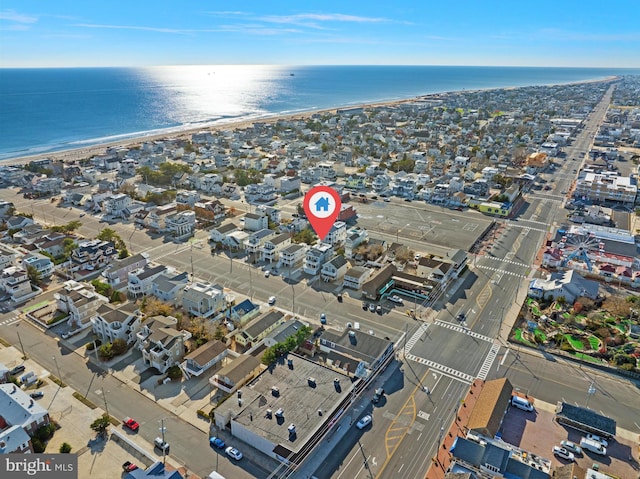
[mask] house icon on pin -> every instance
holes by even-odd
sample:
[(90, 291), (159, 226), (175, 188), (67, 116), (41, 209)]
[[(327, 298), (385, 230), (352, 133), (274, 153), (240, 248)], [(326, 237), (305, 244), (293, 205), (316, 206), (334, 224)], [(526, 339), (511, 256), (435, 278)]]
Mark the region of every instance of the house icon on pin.
[(315, 207), (316, 211), (319, 211), (323, 210), (327, 213), (329, 206), (329, 201), (328, 197), (321, 197), (317, 202), (316, 200)]

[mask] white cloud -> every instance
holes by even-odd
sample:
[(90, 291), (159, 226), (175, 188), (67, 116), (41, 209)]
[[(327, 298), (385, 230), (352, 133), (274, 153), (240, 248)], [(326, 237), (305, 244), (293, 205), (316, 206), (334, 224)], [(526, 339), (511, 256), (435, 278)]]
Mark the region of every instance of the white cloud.
[(131, 30), (146, 31), (163, 33), (180, 34), (186, 34), (193, 33), (193, 30), (187, 30), (168, 28), (156, 27), (152, 27), (129, 25), (115, 25), (95, 24), (80, 23), (72, 26), (84, 28), (103, 29), (126, 30)]
[(319, 22), (339, 22), (362, 23), (380, 23), (389, 22), (389, 19), (377, 17), (369, 17), (349, 15), (333, 13), (331, 14), (321, 14), (308, 13), (304, 14), (284, 15), (271, 15), (260, 17), (259, 20), (269, 23), (288, 24), (299, 25), (314, 28), (322, 28)]
[(34, 23), (38, 21), (38, 17), (18, 13), (12, 10), (5, 10), (0, 12), (0, 20), (4, 20), (19, 23), (25, 24), (29, 24)]

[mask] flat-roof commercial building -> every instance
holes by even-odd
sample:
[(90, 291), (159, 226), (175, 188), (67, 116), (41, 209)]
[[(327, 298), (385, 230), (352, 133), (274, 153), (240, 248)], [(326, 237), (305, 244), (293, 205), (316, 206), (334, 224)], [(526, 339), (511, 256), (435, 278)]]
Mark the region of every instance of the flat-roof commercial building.
[(348, 376), (294, 354), (289, 354), (286, 360), (264, 371), (230, 398), (215, 409), (215, 424), (221, 428), (230, 428), (232, 435), (244, 441), (268, 456), (286, 463), (299, 463), (344, 412), (350, 401), (354, 384)]

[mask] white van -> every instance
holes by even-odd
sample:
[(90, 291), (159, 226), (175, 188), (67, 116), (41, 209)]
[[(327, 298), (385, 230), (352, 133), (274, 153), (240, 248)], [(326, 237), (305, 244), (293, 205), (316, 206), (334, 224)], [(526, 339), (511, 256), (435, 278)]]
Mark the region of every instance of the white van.
[(587, 450), (603, 456), (607, 454), (606, 447), (599, 442), (583, 437), (580, 442), (580, 446), (585, 450)]
[(222, 475), (215, 471), (212, 471), (207, 477), (207, 479), (226, 479)]
[(360, 323), (358, 322), (354, 322), (354, 326), (353, 326), (355, 330), (360, 330)]
[(534, 408), (532, 404), (527, 400), (519, 396), (518, 396), (513, 395), (511, 401), (511, 405), (515, 407), (524, 411), (530, 412), (534, 411)]

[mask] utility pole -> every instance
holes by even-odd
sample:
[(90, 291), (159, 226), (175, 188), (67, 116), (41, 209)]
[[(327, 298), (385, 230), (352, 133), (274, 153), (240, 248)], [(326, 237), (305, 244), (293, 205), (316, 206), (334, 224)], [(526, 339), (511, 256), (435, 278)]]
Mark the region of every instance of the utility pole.
[(27, 359), (26, 352), (25, 354), (23, 343), (22, 343), (20, 335), (18, 331), (16, 331), (17, 336), (19, 341), (22, 353), (22, 359), (25, 360)]
[(166, 465), (166, 449), (165, 434), (164, 419), (165, 418), (161, 419), (161, 426), (160, 431), (162, 435), (162, 443), (163, 461), (163, 465)]
[(109, 418), (110, 418), (110, 414), (109, 414), (107, 402), (106, 397), (106, 392), (109, 392), (104, 390), (104, 385), (101, 389), (106, 413)]

